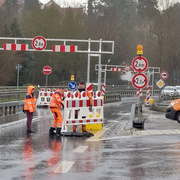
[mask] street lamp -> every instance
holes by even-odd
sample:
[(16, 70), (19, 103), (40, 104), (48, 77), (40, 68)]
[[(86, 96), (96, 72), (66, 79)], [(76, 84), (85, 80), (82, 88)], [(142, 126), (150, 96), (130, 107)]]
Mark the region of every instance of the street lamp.
[(19, 72), (22, 67), (22, 65), (21, 64), (17, 64), (16, 66), (17, 72), (18, 70), (17, 75), (17, 89), (18, 91), (19, 81)]

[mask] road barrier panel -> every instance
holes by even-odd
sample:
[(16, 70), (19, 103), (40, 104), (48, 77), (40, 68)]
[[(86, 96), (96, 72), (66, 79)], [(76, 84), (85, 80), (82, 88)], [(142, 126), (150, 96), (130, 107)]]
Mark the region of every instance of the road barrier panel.
[(81, 97), (80, 97), (76, 95), (78, 92), (69, 92), (68, 91), (67, 96), (64, 101), (64, 108), (63, 119), (62, 132), (67, 132), (68, 130), (68, 126), (71, 125), (93, 124), (103, 123), (104, 116), (103, 109), (103, 97), (100, 91), (98, 91), (95, 93), (95, 97), (93, 97), (92, 113), (89, 109), (90, 103), (89, 98), (86, 93), (87, 92), (81, 92)]

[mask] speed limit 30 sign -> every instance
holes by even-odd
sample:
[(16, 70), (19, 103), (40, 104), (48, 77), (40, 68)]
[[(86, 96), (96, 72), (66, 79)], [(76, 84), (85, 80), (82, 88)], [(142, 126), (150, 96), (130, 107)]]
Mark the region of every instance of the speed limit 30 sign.
[(34, 38), (32, 42), (32, 45), (34, 49), (40, 51), (46, 48), (47, 43), (46, 42), (45, 38), (41, 36), (38, 36)]
[(132, 79), (132, 83), (134, 87), (138, 89), (142, 89), (147, 86), (148, 80), (148, 79), (146, 75), (141, 73), (137, 73), (137, 75), (136, 73)]

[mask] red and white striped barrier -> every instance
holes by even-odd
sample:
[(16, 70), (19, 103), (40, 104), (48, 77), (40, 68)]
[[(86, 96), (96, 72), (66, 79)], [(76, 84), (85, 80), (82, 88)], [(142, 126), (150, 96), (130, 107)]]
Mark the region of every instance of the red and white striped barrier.
[[(62, 132), (67, 132), (68, 127), (66, 126), (70, 125), (74, 125), (89, 124), (103, 123), (103, 118), (104, 120), (103, 113), (103, 97), (100, 91), (98, 91), (95, 93), (95, 97), (93, 97), (92, 114), (90, 115), (89, 107), (90, 105), (89, 96), (88, 98), (86, 92), (81, 92), (81, 98), (79, 98), (79, 93), (77, 92), (67, 92), (66, 97), (64, 101), (64, 110), (63, 117)], [(75, 119), (75, 112), (77, 112), (77, 116)]]
[(150, 86), (147, 87), (146, 96), (146, 104), (149, 105), (150, 101), (149, 103), (150, 97)]
[(105, 95), (105, 84), (102, 84), (102, 95)]
[(56, 52), (77, 52), (78, 48), (78, 46), (70, 45), (65, 45), (67, 46), (63, 45), (53, 45), (53, 51)]
[(120, 72), (121, 70), (121, 68), (111, 68), (111, 71), (116, 71)]
[(140, 90), (137, 90), (136, 96), (140, 98), (142, 98), (143, 91), (141, 90), (143, 89), (138, 89)]
[(93, 84), (91, 83), (86, 83), (86, 90), (91, 91), (93, 90)]
[(4, 46), (4, 50), (11, 50), (22, 51), (26, 51), (28, 48), (28, 44), (9, 44), (5, 43)]
[(45, 90), (43, 87), (39, 92), (39, 95), (37, 101), (37, 106), (45, 106), (45, 105), (49, 106), (50, 104), (52, 94), (53, 96), (54, 91), (56, 91), (54, 88), (53, 90), (49, 89)]

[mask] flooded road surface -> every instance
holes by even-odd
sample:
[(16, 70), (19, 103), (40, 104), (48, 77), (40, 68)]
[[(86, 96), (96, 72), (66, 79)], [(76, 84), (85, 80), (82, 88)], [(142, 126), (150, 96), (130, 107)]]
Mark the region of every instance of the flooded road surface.
[[(146, 117), (151, 116), (147, 121), (147, 126), (145, 123), (145, 130), (132, 130), (127, 135), (119, 132), (123, 132), (130, 116), (131, 105), (135, 101), (132, 99), (124, 99), (122, 102), (106, 104), (104, 110), (105, 120), (103, 130), (93, 131), (94, 136), (90, 138), (64, 137), (49, 136), (48, 131), (53, 119), (52, 115), (48, 109), (38, 109), (36, 118), (34, 116), (32, 127), (36, 133), (27, 135), (26, 130), (26, 120), (22, 120), (17, 123), (4, 126), (0, 126), (0, 179), (6, 180), (11, 179), (15, 180), (24, 179), (32, 180), (36, 179), (43, 180), (47, 179), (68, 180), (72, 179), (77, 180), (91, 179), (104, 180), (127, 180), (145, 180), (154, 179), (158, 180), (171, 179), (176, 180), (180, 179), (180, 172), (179, 168), (180, 162), (180, 130), (180, 125), (174, 121), (166, 120), (161, 114), (161, 119), (153, 120), (154, 115), (159, 113), (153, 112)], [(167, 131), (169, 125), (172, 131)], [(158, 134), (159, 131), (163, 132)]]

